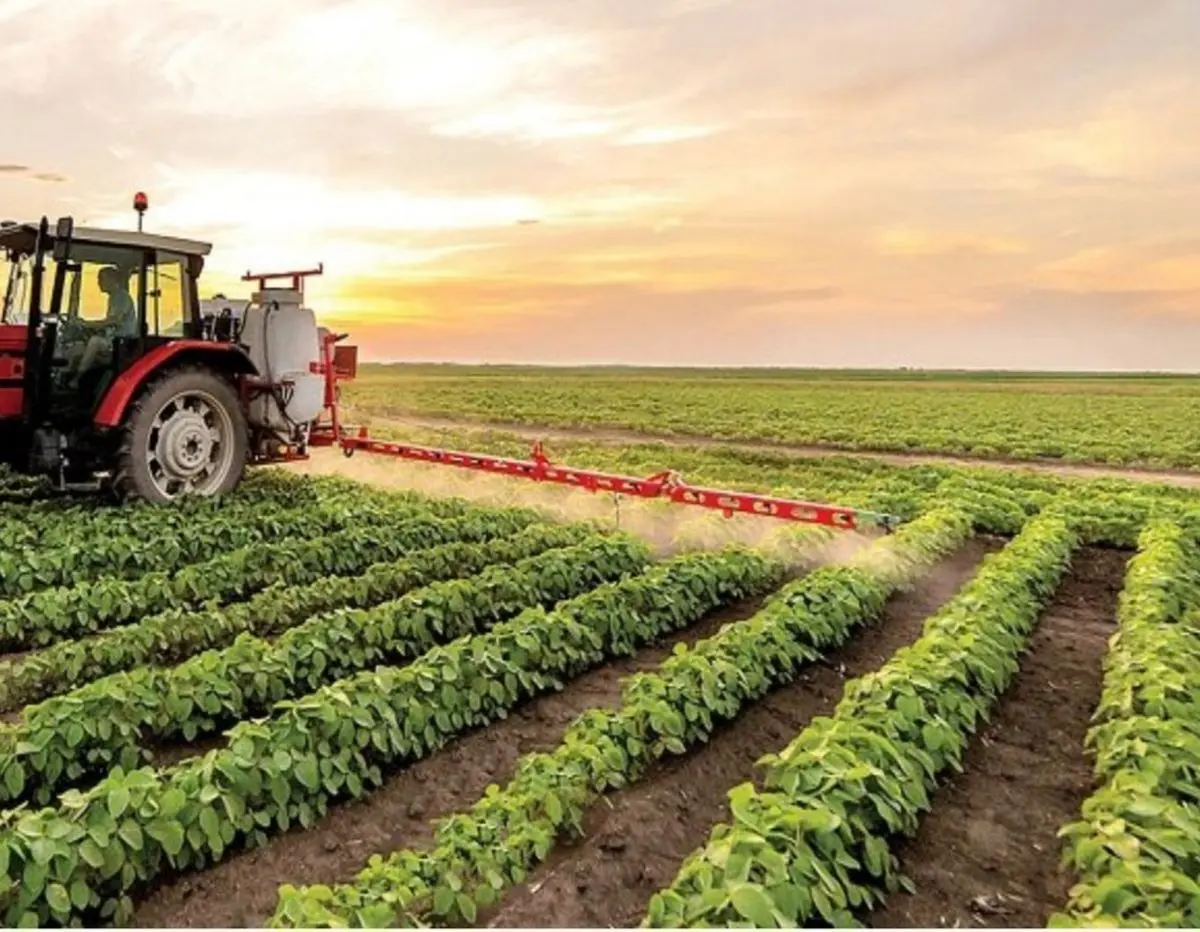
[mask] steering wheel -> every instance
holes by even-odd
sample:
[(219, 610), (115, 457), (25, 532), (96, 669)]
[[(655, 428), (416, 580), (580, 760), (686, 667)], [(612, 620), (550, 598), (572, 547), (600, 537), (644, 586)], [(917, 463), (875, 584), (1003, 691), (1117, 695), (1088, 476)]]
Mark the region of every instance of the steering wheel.
[(60, 333), (66, 339), (73, 342), (82, 339), (86, 334), (88, 327), (77, 317), (69, 317), (64, 320), (60, 326)]

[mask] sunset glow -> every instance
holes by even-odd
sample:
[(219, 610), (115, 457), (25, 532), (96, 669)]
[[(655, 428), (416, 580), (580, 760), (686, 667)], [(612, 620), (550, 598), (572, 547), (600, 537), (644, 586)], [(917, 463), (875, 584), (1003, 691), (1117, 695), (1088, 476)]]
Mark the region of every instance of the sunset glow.
[(236, 290), (245, 270), (326, 263), (309, 296), (321, 317), (353, 332), (365, 359), (684, 364), (1196, 369), (1200, 355), (1200, 6), (1187, 0), (958, 0), (945, 4), (776, 0), (340, 0), (59, 0), (0, 0), (0, 119), (0, 218), (72, 214), (77, 222), (132, 227), (131, 192), (149, 191), (148, 229), (213, 241), (204, 292)]

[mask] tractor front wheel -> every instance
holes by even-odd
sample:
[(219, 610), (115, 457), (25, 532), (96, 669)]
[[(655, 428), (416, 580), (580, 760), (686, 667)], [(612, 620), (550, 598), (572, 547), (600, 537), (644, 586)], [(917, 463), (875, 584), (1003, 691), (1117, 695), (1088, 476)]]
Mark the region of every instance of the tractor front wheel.
[(231, 491), (239, 482), (246, 466), (248, 439), (246, 420), (232, 384), (210, 369), (192, 366), (172, 370), (151, 384), (130, 407), (124, 425), (113, 488), (121, 498), (140, 498), (160, 504), (188, 495), (214, 495)]

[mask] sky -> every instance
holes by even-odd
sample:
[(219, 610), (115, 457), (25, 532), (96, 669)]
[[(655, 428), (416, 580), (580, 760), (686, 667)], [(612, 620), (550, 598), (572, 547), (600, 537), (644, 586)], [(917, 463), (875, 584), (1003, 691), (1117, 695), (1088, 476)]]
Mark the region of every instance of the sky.
[(201, 293), (248, 291), (242, 272), (326, 265), (307, 293), (322, 322), (353, 333), (363, 360), (875, 367), (1198, 370), (1200, 356), (1200, 1), (1166, 0), (467, 0), (0, 0), (0, 217), (74, 216), (77, 223), (133, 228), (132, 192), (150, 195), (145, 229), (213, 242)]

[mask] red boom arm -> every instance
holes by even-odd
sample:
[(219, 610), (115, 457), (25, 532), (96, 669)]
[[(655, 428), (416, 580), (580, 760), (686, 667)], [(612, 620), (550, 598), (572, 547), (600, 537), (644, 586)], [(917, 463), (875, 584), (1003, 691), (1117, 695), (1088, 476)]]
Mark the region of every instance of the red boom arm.
[(343, 435), (340, 444), (348, 457), (358, 450), (408, 459), (571, 486), (593, 492), (606, 492), (642, 498), (666, 498), (678, 504), (692, 505), (722, 511), (728, 518), (735, 512), (827, 526), (844, 530), (859, 530), (869, 526), (889, 531), (900, 522), (895, 516), (837, 506), (776, 498), (762, 495), (705, 488), (686, 484), (676, 472), (666, 471), (644, 478), (639, 478), (556, 465), (546, 457), (541, 441), (534, 444), (530, 461), (371, 439), (365, 427), (355, 436)]

